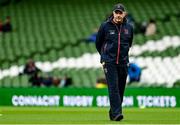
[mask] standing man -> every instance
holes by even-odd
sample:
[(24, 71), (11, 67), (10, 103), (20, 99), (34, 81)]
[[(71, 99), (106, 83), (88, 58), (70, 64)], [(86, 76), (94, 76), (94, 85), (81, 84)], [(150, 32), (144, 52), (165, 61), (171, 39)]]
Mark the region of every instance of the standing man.
[(117, 121), (119, 121), (123, 119), (122, 108), (122, 104), (127, 75), (127, 70), (129, 62), (129, 58), (128, 53), (130, 47), (131, 47), (133, 39), (133, 29), (131, 25), (126, 22), (126, 13), (125, 9), (123, 5), (119, 3), (120, 4), (116, 4), (113, 8), (113, 13), (111, 17), (106, 21), (102, 23), (99, 29), (96, 40), (96, 47), (101, 57), (101, 63), (102, 63), (107, 82), (108, 86), (109, 95), (110, 101), (110, 107), (109, 114), (110, 120)]

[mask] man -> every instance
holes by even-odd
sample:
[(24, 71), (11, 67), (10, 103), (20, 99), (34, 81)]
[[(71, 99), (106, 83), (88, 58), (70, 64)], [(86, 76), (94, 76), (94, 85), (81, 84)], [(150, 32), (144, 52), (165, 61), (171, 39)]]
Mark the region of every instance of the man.
[(127, 74), (127, 69), (129, 62), (128, 52), (130, 47), (131, 47), (133, 38), (133, 29), (131, 25), (126, 22), (126, 13), (125, 9), (123, 5), (119, 3), (114, 6), (112, 16), (106, 21), (102, 23), (99, 29), (96, 40), (96, 47), (101, 57), (101, 62), (103, 66), (108, 86), (109, 95), (110, 101), (110, 107), (109, 114), (110, 120), (117, 121), (119, 121), (123, 119), (122, 108), (122, 104), (125, 86), (126, 82)]
[(37, 67), (36, 66), (34, 61), (35, 60), (29, 59), (24, 67), (23, 72), (22, 72), (18, 75), (21, 75), (26, 74), (29, 78), (29, 82), (31, 82), (33, 86), (40, 86), (41, 84), (40, 85), (41, 81), (41, 77), (40, 79), (39, 73), (42, 71)]
[(11, 20), (9, 16), (7, 16), (6, 19), (5, 23), (2, 28), (2, 31), (5, 32), (11, 32), (12, 31), (12, 27)]

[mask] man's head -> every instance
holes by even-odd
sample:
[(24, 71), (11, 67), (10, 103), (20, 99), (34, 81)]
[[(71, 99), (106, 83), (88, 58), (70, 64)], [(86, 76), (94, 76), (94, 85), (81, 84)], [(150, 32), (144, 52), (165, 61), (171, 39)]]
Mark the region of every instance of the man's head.
[(121, 24), (122, 23), (124, 18), (126, 15), (125, 9), (123, 5), (119, 3), (117, 4), (113, 7), (113, 19), (114, 23), (119, 24)]

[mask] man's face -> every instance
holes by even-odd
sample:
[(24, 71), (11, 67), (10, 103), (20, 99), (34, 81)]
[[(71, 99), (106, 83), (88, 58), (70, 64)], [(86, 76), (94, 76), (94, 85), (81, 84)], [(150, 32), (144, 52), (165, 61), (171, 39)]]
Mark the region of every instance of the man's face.
[(114, 12), (113, 10), (113, 18), (114, 16), (113, 21), (118, 24), (122, 23), (125, 16), (126, 16), (126, 12), (123, 12), (119, 10), (115, 10)]

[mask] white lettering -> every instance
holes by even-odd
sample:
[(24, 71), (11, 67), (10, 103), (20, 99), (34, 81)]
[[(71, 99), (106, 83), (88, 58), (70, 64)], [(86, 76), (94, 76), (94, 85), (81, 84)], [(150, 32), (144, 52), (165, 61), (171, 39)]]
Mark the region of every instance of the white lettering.
[(59, 106), (60, 97), (58, 95), (54, 96), (46, 96), (48, 95), (40, 96), (27, 96), (19, 95), (21, 96), (14, 95), (12, 98), (12, 104), (15, 106)]
[(176, 105), (176, 97), (174, 96), (137, 96), (138, 106), (141, 107), (175, 107)]
[(140, 107), (145, 106), (144, 102), (143, 99), (144, 101), (143, 97), (145, 96), (137, 96), (138, 106)]
[(110, 105), (109, 102), (109, 98), (106, 96), (97, 96), (96, 101), (97, 106), (100, 107), (106, 107)]
[[(96, 101), (98, 107), (105, 107), (110, 106), (109, 100), (108, 96), (97, 96)], [(129, 107), (134, 105), (134, 103), (133, 96), (125, 96), (123, 100), (122, 106), (125, 107)]]
[(176, 105), (176, 99), (173, 95), (171, 98), (170, 96), (170, 105), (171, 107), (175, 107)]
[(66, 94), (63, 98), (63, 105), (66, 106), (78, 106), (78, 107), (82, 106), (83, 107), (92, 106), (93, 98), (93, 96), (66, 96)]
[(123, 100), (122, 106), (125, 107), (130, 107), (134, 105), (134, 100), (133, 96), (125, 96)]
[(18, 97), (16, 95), (12, 97), (12, 103), (14, 106), (18, 106)]

